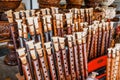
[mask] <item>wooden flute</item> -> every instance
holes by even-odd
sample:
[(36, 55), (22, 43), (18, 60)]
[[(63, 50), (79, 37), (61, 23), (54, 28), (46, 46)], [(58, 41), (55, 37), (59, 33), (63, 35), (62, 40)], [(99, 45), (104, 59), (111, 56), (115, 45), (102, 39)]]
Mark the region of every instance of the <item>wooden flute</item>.
[(63, 67), (62, 62), (61, 56), (63, 56), (59, 53), (61, 53), (59, 48), (58, 37), (52, 37), (53, 41), (53, 43), (55, 51), (56, 60), (58, 73), (58, 80), (65, 80), (64, 71), (62, 65)]
[(46, 49), (48, 61), (49, 66), (50, 70), (50, 73), (52, 80), (57, 80), (57, 78), (55, 68), (54, 60), (52, 59), (54, 59), (53, 56), (51, 49), (51, 42), (47, 42), (45, 43), (44, 44)]
[(102, 55), (99, 53), (101, 52), (101, 48), (102, 36), (102, 23), (100, 23), (98, 29), (98, 46), (97, 44), (98, 50), (97, 49), (98, 56)]
[(105, 47), (105, 39), (106, 35), (105, 26), (105, 22), (103, 22), (102, 25), (103, 25), (102, 30), (102, 36), (101, 49), (101, 53), (99, 54), (104, 55)]
[(25, 75), (25, 79), (28, 80), (32, 80), (32, 76), (30, 70), (29, 63), (27, 61), (25, 50), (25, 48), (19, 48), (21, 49), (17, 49), (17, 51), (19, 55), (19, 57), (22, 63), (23, 74)]
[(82, 80), (85, 80), (85, 73), (84, 67), (84, 63), (83, 59), (84, 61), (83, 57), (82, 44), (82, 32), (76, 32), (77, 38), (78, 51), (79, 57), (80, 70), (81, 74)]
[(44, 80), (50, 80), (50, 78), (46, 65), (44, 57), (43, 47), (42, 49), (41, 45), (42, 47), (41, 42), (37, 42), (39, 43), (35, 43), (35, 48), (37, 53), (39, 57), (38, 56), (39, 60), (39, 63), (41, 67), (44, 78)]
[(84, 63), (85, 74), (85, 78), (89, 77), (88, 76), (88, 66), (87, 64), (88, 60), (87, 58), (88, 54), (87, 56), (86, 45), (86, 35), (87, 33), (86, 32), (82, 32), (82, 47), (83, 51), (82, 49), (83, 53), (83, 57), (84, 61), (83, 59)]
[(72, 41), (72, 35), (66, 35), (68, 43), (68, 47), (69, 59), (69, 64), (70, 68), (71, 78), (72, 80), (76, 80), (76, 75), (75, 68), (74, 59), (75, 61), (74, 56), (73, 48)]
[(115, 62), (116, 52), (115, 48), (112, 49), (113, 53), (112, 51), (112, 56), (111, 67), (111, 71), (110, 80), (113, 80), (114, 76), (114, 74), (115, 66), (114, 68)]
[(79, 65), (80, 67), (79, 62), (79, 56), (78, 49), (76, 41), (76, 34), (74, 32), (72, 37), (73, 39), (73, 48), (75, 61), (75, 67), (77, 80), (81, 80), (81, 77), (80, 74), (81, 76), (80, 71)]
[(107, 65), (107, 80), (110, 80), (110, 76), (111, 68), (111, 64), (112, 52), (112, 48), (108, 48), (108, 52)]
[(64, 69), (65, 77), (66, 80), (71, 80), (71, 77), (69, 73), (68, 60), (65, 47), (65, 38), (63, 37), (59, 37), (59, 41), (60, 49), (62, 56), (62, 60)]

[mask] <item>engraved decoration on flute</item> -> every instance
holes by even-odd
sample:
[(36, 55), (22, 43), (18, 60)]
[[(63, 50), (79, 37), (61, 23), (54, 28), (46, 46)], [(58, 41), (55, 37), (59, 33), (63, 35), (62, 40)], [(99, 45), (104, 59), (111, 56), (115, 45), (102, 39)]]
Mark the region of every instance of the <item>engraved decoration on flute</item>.
[(25, 75), (25, 79), (28, 80), (32, 80), (32, 78), (29, 65), (27, 61), (25, 50), (25, 48), (19, 48), (21, 49), (17, 49), (18, 54), (20, 59), (22, 63), (22, 67), (24, 75)]
[(68, 47), (69, 59), (69, 65), (70, 69), (71, 77), (72, 80), (76, 80), (75, 65), (74, 62), (74, 55), (73, 50), (72, 39), (72, 35), (66, 35), (68, 43)]
[(54, 48), (55, 50), (56, 60), (58, 73), (58, 80), (65, 80), (64, 71), (62, 66), (64, 66), (62, 64), (60, 50), (59, 50), (58, 37), (52, 37), (53, 41)]
[(46, 49), (48, 61), (49, 66), (50, 70), (50, 72), (52, 80), (57, 80), (55, 68), (54, 63), (54, 62), (53, 58), (54, 60), (53, 55), (51, 49), (51, 42), (47, 42), (45, 43), (44, 44)]
[(71, 77), (69, 73), (68, 64), (68, 60), (65, 47), (65, 38), (63, 37), (59, 37), (59, 43), (62, 56), (62, 60), (65, 74), (65, 79), (67, 80), (71, 80)]

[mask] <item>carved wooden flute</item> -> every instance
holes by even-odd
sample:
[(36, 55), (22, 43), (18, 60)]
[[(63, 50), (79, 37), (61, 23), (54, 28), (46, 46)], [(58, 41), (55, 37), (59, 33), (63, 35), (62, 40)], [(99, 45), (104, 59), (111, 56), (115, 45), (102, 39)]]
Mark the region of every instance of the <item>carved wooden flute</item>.
[(72, 38), (73, 36), (73, 48), (75, 61), (75, 67), (77, 80), (81, 80), (80, 74), (80, 70), (79, 65), (80, 67), (79, 62), (79, 58), (78, 49), (76, 41), (76, 34), (74, 32)]
[(61, 37), (59, 37), (60, 51), (61, 49), (62, 59), (63, 64), (65, 75), (65, 79), (67, 80), (71, 80), (71, 75), (70, 77), (68, 66), (68, 61), (66, 53), (65, 44), (65, 38)]
[(69, 59), (69, 64), (70, 68), (71, 78), (72, 80), (76, 80), (75, 65), (74, 62), (74, 55), (72, 43), (72, 35), (66, 35), (68, 43), (68, 47)]
[(94, 21), (94, 25), (95, 35), (94, 46), (94, 50), (93, 55), (94, 53), (94, 58), (96, 58), (99, 54), (98, 52), (97, 54), (98, 46), (98, 29), (99, 21)]
[(94, 46), (95, 36), (95, 30), (92, 31), (92, 35), (91, 44), (90, 51), (89, 56), (90, 54), (90, 59), (93, 59), (94, 57), (94, 48), (93, 50)]
[(86, 45), (86, 34), (88, 33), (84, 32), (82, 34), (82, 47), (83, 51), (82, 49), (83, 53), (84, 63), (85, 74), (85, 78), (89, 77), (88, 76), (88, 68), (87, 64), (88, 60), (87, 58), (88, 54), (87, 56)]
[(80, 32), (78, 32), (76, 33), (77, 37), (77, 42), (78, 48), (79, 58), (80, 70), (82, 78), (82, 80), (85, 80), (85, 73), (84, 67), (84, 63), (83, 59), (84, 61), (83, 57), (82, 44), (82, 35), (81, 37), (82, 33)]
[(43, 23), (44, 33), (44, 41), (47, 42), (49, 41), (49, 37), (48, 30), (46, 22), (46, 17), (44, 16), (41, 18), (43, 19)]
[(112, 52), (112, 48), (108, 48), (108, 52), (107, 65), (107, 80), (110, 80), (110, 76), (111, 68), (111, 62)]
[(56, 60), (57, 64), (58, 76), (58, 80), (65, 80), (64, 71), (62, 65), (63, 67), (62, 63), (61, 56), (59, 48), (58, 39), (58, 37), (52, 37), (53, 41), (54, 48), (55, 50)]
[(46, 65), (44, 57), (43, 48), (41, 48), (41, 42), (37, 42), (39, 43), (35, 43), (35, 45), (36, 51), (39, 56), (39, 60), (41, 68), (42, 68), (42, 72), (44, 77), (44, 80), (50, 80), (50, 79)]
[(105, 36), (106, 38), (105, 34), (106, 36), (105, 26), (105, 22), (103, 22), (102, 25), (103, 25), (102, 30), (102, 34), (103, 32), (102, 36), (101, 49), (101, 53), (99, 54), (104, 55), (105, 47)]
[[(92, 31), (92, 26), (90, 25), (88, 29), (87, 42), (87, 54), (90, 55), (90, 49), (91, 43)], [(88, 59), (90, 58), (89, 56)]]
[(25, 50), (25, 48), (21, 48), (17, 50), (17, 51), (19, 55), (19, 57), (22, 63), (23, 74), (24, 74), (26, 80), (32, 80), (32, 78), (29, 65), (27, 61)]
[[(34, 47), (33, 49), (31, 48), (29, 48), (33, 50), (30, 50), (30, 55), (32, 59), (32, 64), (34, 72), (35, 78), (35, 80), (41, 80), (42, 79), (40, 71), (39, 63), (37, 58), (36, 53)], [(29, 46), (33, 47), (35, 46), (31, 44), (31, 45), (28, 43)]]
[(120, 46), (115, 46), (116, 54), (115, 62), (114, 69), (115, 67), (114, 72), (113, 79), (116, 80), (117, 78), (117, 76), (119, 65), (120, 56), (119, 58), (120, 54), (119, 56), (120, 53), (119, 52)]
[(114, 69), (115, 62), (116, 52), (115, 48), (112, 49), (113, 53), (112, 51), (112, 56), (111, 67), (111, 71), (110, 80), (113, 80), (114, 73), (115, 67)]
[(102, 23), (100, 23), (98, 29), (98, 46), (97, 44), (98, 50), (97, 49), (98, 56), (100, 56), (101, 48), (102, 36)]
[(34, 40), (29, 40), (31, 41), (26, 41), (26, 44), (27, 56), (30, 67), (31, 74), (34, 80), (35, 77), (34, 73), (34, 69), (32, 65), (32, 61), (31, 52), (32, 51), (34, 50), (34, 46), (33, 42), (34, 44)]
[(54, 62), (53, 58), (54, 60), (53, 55), (51, 49), (51, 42), (46, 42), (48, 43), (44, 43), (46, 49), (48, 61), (49, 66), (50, 70), (50, 72), (52, 80), (57, 80), (55, 68), (54, 63)]
[(106, 23), (105, 27), (106, 25), (105, 31), (106, 29), (106, 33), (105, 44), (105, 53), (107, 53), (108, 43), (109, 45), (108, 41), (109, 43), (109, 23), (107, 21)]

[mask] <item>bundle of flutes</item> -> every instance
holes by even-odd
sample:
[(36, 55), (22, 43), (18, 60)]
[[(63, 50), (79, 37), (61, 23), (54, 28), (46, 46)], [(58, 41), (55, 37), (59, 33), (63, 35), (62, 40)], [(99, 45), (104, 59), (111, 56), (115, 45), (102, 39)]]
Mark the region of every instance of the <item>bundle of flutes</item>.
[(108, 52), (107, 65), (107, 80), (119, 80), (120, 78), (120, 71), (119, 73), (120, 67), (120, 43), (116, 43), (115, 47), (113, 48), (108, 48)]
[[(19, 57), (22, 63), (23, 70), (26, 80), (34, 79), (37, 80), (43, 79), (48, 80), (84, 80), (87, 78), (88, 74), (88, 66), (87, 68), (88, 59), (90, 60), (97, 57), (105, 54), (106, 50), (110, 45), (112, 37), (113, 27), (113, 22), (98, 21), (94, 21), (92, 20), (93, 14), (93, 10), (92, 8), (80, 9), (70, 9), (70, 12), (64, 14), (59, 12), (58, 8), (54, 7), (50, 8), (52, 9), (47, 8), (39, 10), (37, 12), (34, 10), (29, 10), (17, 12), (14, 12), (15, 18), (14, 20), (16, 21), (18, 25), (17, 30), (18, 28), (19, 39), (20, 45), (18, 50), (17, 51), (19, 55)], [(23, 54), (24, 52), (24, 55), (20, 55)], [(24, 67), (26, 66), (27, 68)], [(29, 75), (27, 74), (30, 73)]]

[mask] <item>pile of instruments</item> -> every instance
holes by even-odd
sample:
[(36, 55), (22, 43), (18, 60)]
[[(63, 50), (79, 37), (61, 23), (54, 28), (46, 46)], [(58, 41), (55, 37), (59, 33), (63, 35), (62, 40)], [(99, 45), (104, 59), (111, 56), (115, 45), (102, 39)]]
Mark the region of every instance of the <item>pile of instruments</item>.
[(9, 22), (14, 21), (17, 23), (18, 36), (19, 44), (19, 49), (15, 50), (18, 52), (19, 58), (22, 63), (22, 69), (25, 76), (26, 80), (33, 80), (31, 79), (39, 80), (43, 79), (48, 80), (84, 80), (87, 78), (88, 74), (88, 61), (89, 61), (96, 57), (104, 55), (107, 51), (107, 49), (110, 45), (112, 39), (113, 27), (113, 22), (107, 22), (103, 20), (101, 21), (96, 21), (98, 20), (93, 21), (93, 8), (79, 9), (73, 8), (75, 9), (70, 9), (68, 13), (60, 13), (58, 9), (59, 8), (53, 7), (51, 9), (47, 8), (36, 11), (34, 10), (29, 10), (17, 12), (8, 11), (6, 12), (8, 17)]
[(119, 80), (120, 78), (120, 43), (116, 43), (115, 47), (113, 48), (108, 48), (108, 52), (107, 63), (107, 80)]

